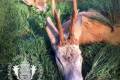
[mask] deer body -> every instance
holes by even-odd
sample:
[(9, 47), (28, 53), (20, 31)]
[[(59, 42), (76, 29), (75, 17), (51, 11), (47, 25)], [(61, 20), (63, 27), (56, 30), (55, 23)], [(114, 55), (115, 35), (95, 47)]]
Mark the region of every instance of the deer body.
[[(81, 19), (80, 20), (79, 22), (81, 25), (78, 24), (77, 26), (79, 26), (75, 28), (75, 32), (74, 33), (76, 36), (76, 38), (79, 38), (79, 44), (88, 44), (98, 42), (103, 42), (110, 43), (115, 45), (120, 43), (120, 37), (116, 36), (120, 33), (120, 27), (117, 27), (117, 26), (113, 28), (113, 31), (111, 31), (111, 27), (101, 22), (90, 18), (90, 17), (95, 16), (96, 16), (96, 14), (98, 14), (100, 15), (97, 15), (97, 16), (101, 15), (99, 13), (97, 12), (91, 12), (87, 11), (89, 12), (80, 12), (79, 15), (81, 17), (77, 17)], [(64, 31), (64, 33), (68, 35), (69, 33), (69, 25), (70, 27), (71, 20), (66, 21), (63, 25)]]

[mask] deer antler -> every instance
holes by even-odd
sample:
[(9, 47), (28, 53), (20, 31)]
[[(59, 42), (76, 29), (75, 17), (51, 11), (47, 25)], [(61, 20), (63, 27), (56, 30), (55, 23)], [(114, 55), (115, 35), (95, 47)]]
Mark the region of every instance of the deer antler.
[(58, 32), (60, 40), (60, 44), (64, 43), (64, 34), (61, 22), (60, 17), (60, 11), (58, 12), (55, 8), (54, 12), (55, 20), (56, 20), (56, 24), (58, 28)]
[(60, 11), (58, 12), (55, 5), (55, 0), (52, 0), (52, 14), (54, 15), (56, 23), (57, 29), (58, 27), (58, 32), (60, 40), (60, 44), (62, 44), (64, 41), (64, 34), (61, 21), (60, 18)]
[(52, 13), (54, 16), (54, 10), (56, 9), (55, 0), (52, 0)]
[(71, 23), (70, 29), (70, 33), (69, 37), (70, 39), (74, 37), (74, 25), (77, 20), (78, 14), (77, 4), (77, 0), (73, 0), (73, 10)]

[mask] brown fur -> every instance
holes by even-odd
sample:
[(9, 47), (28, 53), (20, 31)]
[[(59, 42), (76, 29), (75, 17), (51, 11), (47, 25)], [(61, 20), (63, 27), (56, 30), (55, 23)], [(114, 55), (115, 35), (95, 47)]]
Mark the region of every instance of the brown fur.
[[(115, 45), (120, 43), (120, 37), (118, 36), (120, 32), (120, 27), (114, 27), (112, 32), (111, 30), (111, 27), (110, 26), (105, 24), (101, 22), (90, 18), (92, 16), (96, 16), (97, 13), (95, 12), (80, 12), (79, 15), (80, 16), (82, 17), (77, 17), (81, 19), (81, 22), (78, 22), (82, 24), (76, 25), (77, 26), (74, 32), (77, 39), (79, 36), (79, 42), (80, 46), (82, 44), (88, 44), (98, 42), (103, 42), (110, 43)], [(63, 24), (64, 29), (64, 33), (68, 33), (69, 28), (70, 26), (71, 20), (68, 20), (67, 22)], [(97, 16), (99, 16), (98, 14)]]

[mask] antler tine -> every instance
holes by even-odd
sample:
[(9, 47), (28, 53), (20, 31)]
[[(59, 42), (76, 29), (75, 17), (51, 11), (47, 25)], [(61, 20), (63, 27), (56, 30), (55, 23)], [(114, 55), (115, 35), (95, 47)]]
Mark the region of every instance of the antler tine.
[(60, 18), (60, 10), (59, 13), (56, 9), (55, 2), (55, 0), (52, 0), (52, 13), (55, 18), (57, 29), (58, 27), (58, 32), (60, 40), (60, 44), (64, 42), (64, 34), (61, 21)]
[(55, 1), (55, 0), (52, 0), (52, 15), (54, 15), (54, 12), (56, 8)]
[(69, 37), (71, 38), (75, 35), (73, 34), (74, 32), (74, 25), (77, 19), (78, 15), (77, 2), (77, 0), (73, 0), (73, 10), (71, 23), (70, 29), (70, 33)]
[(55, 16), (56, 23), (59, 33), (58, 32), (60, 40), (60, 44), (64, 42), (64, 34), (61, 21), (60, 18), (60, 11), (58, 12), (55, 8), (54, 12), (54, 16)]

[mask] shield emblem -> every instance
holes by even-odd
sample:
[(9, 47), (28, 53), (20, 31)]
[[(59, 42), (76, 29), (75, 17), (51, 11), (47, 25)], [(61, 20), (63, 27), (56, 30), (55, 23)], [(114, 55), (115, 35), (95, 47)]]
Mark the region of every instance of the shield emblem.
[(16, 75), (18, 80), (31, 80), (32, 79), (34, 74), (35, 74), (36, 68), (37, 67), (33, 65), (29, 65), (31, 64), (26, 60), (26, 57), (22, 63), (21, 61), (21, 64), (13, 66), (13, 70), (15, 74)]

